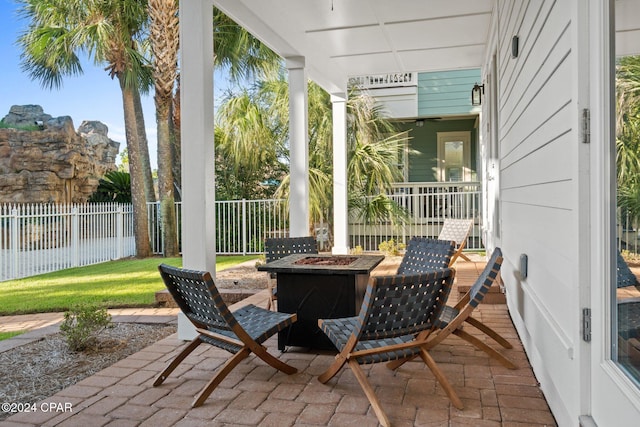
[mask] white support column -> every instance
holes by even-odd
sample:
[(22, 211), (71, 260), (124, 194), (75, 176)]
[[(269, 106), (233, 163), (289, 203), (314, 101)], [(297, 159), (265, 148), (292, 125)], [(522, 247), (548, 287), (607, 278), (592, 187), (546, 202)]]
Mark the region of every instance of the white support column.
[[(181, 94), (181, 152), (182, 174), (182, 244), (183, 264), (185, 268), (208, 271), (215, 277), (216, 254), (215, 249), (214, 137), (213, 112), (213, 4), (211, 0), (180, 0)], [(178, 338), (184, 340), (192, 340), (197, 334), (194, 327), (183, 313), (178, 313)]]
[(192, 269), (205, 270), (214, 275), (216, 259), (215, 248), (214, 138), (213, 79), (213, 4), (211, 0), (180, 0), (181, 94), (181, 142), (182, 180), (182, 241), (183, 267)]
[(349, 254), (348, 233), (348, 210), (347, 177), (347, 115), (346, 104), (347, 96), (345, 93), (331, 94), (333, 114), (332, 120), (333, 126), (333, 218), (334, 226), (333, 235), (334, 245), (332, 249), (333, 254)]
[(305, 59), (301, 57), (291, 57), (285, 59), (289, 77), (289, 107), (290, 169), (290, 194), (289, 199), (290, 237), (309, 236), (309, 184), (308, 161), (308, 117), (307, 94), (307, 79), (305, 67)]

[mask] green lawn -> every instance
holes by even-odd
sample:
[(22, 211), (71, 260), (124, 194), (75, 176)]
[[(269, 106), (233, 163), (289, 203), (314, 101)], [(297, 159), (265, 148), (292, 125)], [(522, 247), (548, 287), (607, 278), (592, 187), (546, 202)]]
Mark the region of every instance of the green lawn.
[[(162, 263), (180, 267), (182, 263), (182, 258), (150, 258), (113, 261), (85, 267), (74, 268), (22, 279), (0, 282), (0, 315), (5, 315), (60, 311), (65, 311), (73, 306), (81, 304), (95, 305), (106, 308), (152, 306), (155, 302), (155, 292), (164, 288), (156, 266)], [(248, 260), (257, 259), (257, 256), (218, 256), (216, 270), (219, 271)]]
[(19, 335), (25, 332), (26, 331), (12, 331), (10, 332), (0, 332), (0, 341), (8, 339)]

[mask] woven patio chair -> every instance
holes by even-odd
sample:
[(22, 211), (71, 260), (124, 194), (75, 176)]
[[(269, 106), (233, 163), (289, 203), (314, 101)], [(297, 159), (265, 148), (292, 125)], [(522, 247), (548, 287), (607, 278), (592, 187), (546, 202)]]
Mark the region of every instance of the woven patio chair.
[(455, 271), (448, 268), (424, 274), (383, 276), (373, 277), (368, 284), (359, 316), (339, 319), (320, 319), (317, 324), (339, 351), (334, 363), (317, 379), (324, 384), (337, 374), (346, 363), (350, 367), (369, 401), (380, 423), (384, 426), (390, 426), (389, 421), (374, 391), (360, 365), (392, 361), (415, 355), (420, 357), (430, 369), (456, 408), (462, 409), (464, 406), (446, 377), (425, 348), (426, 340), (435, 321), (445, 302), (443, 296), (447, 294), (453, 282)]
[(474, 223), (472, 219), (445, 219), (443, 226), (438, 237), (441, 240), (452, 240), (456, 242), (457, 248), (450, 261), (449, 266), (452, 266), (456, 261), (459, 256), (467, 261), (471, 261), (468, 257), (462, 253)]
[(408, 244), (400, 265), (397, 270), (397, 274), (410, 274), (423, 273), (449, 267), (451, 258), (455, 251), (455, 242), (451, 240), (445, 240), (433, 239), (422, 237), (412, 237)]
[[(481, 302), (497, 278), (503, 260), (500, 248), (496, 248), (483, 271), (470, 289), (459, 301), (455, 306), (445, 305), (435, 324), (435, 328), (439, 329), (436, 333), (432, 334), (426, 348), (431, 349), (451, 334), (458, 336), (483, 351), (509, 369), (517, 369), (516, 365), (502, 354), (475, 336), (470, 334), (461, 328), (465, 322), (473, 326), (491, 338), (506, 349), (511, 349), (512, 345), (498, 333), (483, 323), (471, 316), (472, 313)], [(388, 367), (394, 369), (401, 365), (404, 361), (390, 362)]]
[(232, 312), (228, 308), (218, 291), (210, 274), (205, 272), (181, 269), (162, 264), (158, 268), (166, 286), (183, 313), (193, 323), (199, 335), (189, 343), (157, 377), (152, 386), (159, 386), (190, 353), (203, 342), (225, 350), (233, 354), (217, 372), (193, 400), (192, 407), (199, 407), (223, 379), (232, 371), (235, 366), (252, 352), (266, 363), (287, 374), (297, 373), (297, 369), (281, 361), (269, 353), (262, 343), (277, 332), (286, 328), (296, 321), (296, 314), (277, 313), (252, 305), (248, 305)]
[[(277, 260), (292, 254), (318, 254), (318, 247), (316, 239), (312, 236), (306, 236), (303, 237), (269, 238), (265, 239), (265, 259), (267, 263)], [(275, 305), (277, 297), (276, 277), (277, 273), (269, 273), (270, 277), (269, 284), (269, 299), (267, 303), (267, 309), (271, 309), (275, 310)]]

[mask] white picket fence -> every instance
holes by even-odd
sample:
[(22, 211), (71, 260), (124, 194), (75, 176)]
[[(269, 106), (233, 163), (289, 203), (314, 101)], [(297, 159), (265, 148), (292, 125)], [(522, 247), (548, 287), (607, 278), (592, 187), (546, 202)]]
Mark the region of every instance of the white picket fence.
[(31, 276), (72, 267), (78, 267), (131, 256), (135, 254), (135, 245), (133, 229), (132, 206), (113, 203), (100, 204), (52, 204), (0, 205), (0, 281)]

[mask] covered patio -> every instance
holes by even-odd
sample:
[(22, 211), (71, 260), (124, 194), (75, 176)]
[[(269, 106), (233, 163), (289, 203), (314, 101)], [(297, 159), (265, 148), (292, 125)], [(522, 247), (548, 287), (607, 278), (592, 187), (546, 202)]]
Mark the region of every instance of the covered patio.
[[(213, 371), (227, 359), (227, 353), (209, 346), (198, 348), (161, 387), (152, 387), (153, 380), (184, 343), (173, 335), (64, 390), (36, 405), (55, 403), (72, 404), (71, 412), (42, 411), (17, 414), (1, 422), (2, 426), (136, 426), (198, 426), (202, 425), (247, 426), (290, 426), (294, 425), (377, 426), (378, 421), (361, 389), (350, 370), (346, 369), (324, 386), (316, 377), (330, 365), (334, 355), (293, 348), (281, 354), (277, 351), (275, 337), (266, 342), (270, 350), (300, 370), (296, 375), (288, 376), (277, 372), (253, 356), (241, 363), (220, 385), (201, 407), (192, 409), (190, 405), (194, 396), (211, 376)], [(494, 304), (482, 303), (474, 315), (509, 340), (515, 348), (501, 351), (518, 365), (518, 370), (509, 370), (457, 337), (449, 337), (431, 353), (451, 382), (465, 405), (465, 410), (455, 409), (429, 370), (420, 362), (411, 362), (395, 372), (378, 365), (366, 371), (394, 426), (442, 425), (505, 426), (548, 426), (557, 425), (543, 396), (504, 303)], [(484, 266), (483, 262), (458, 261), (456, 287), (472, 284)], [(267, 297), (264, 291), (236, 304), (265, 304)], [(375, 275), (393, 272), (397, 264), (386, 262), (373, 271)], [(449, 299), (450, 304), (455, 302), (459, 292), (454, 288)]]

